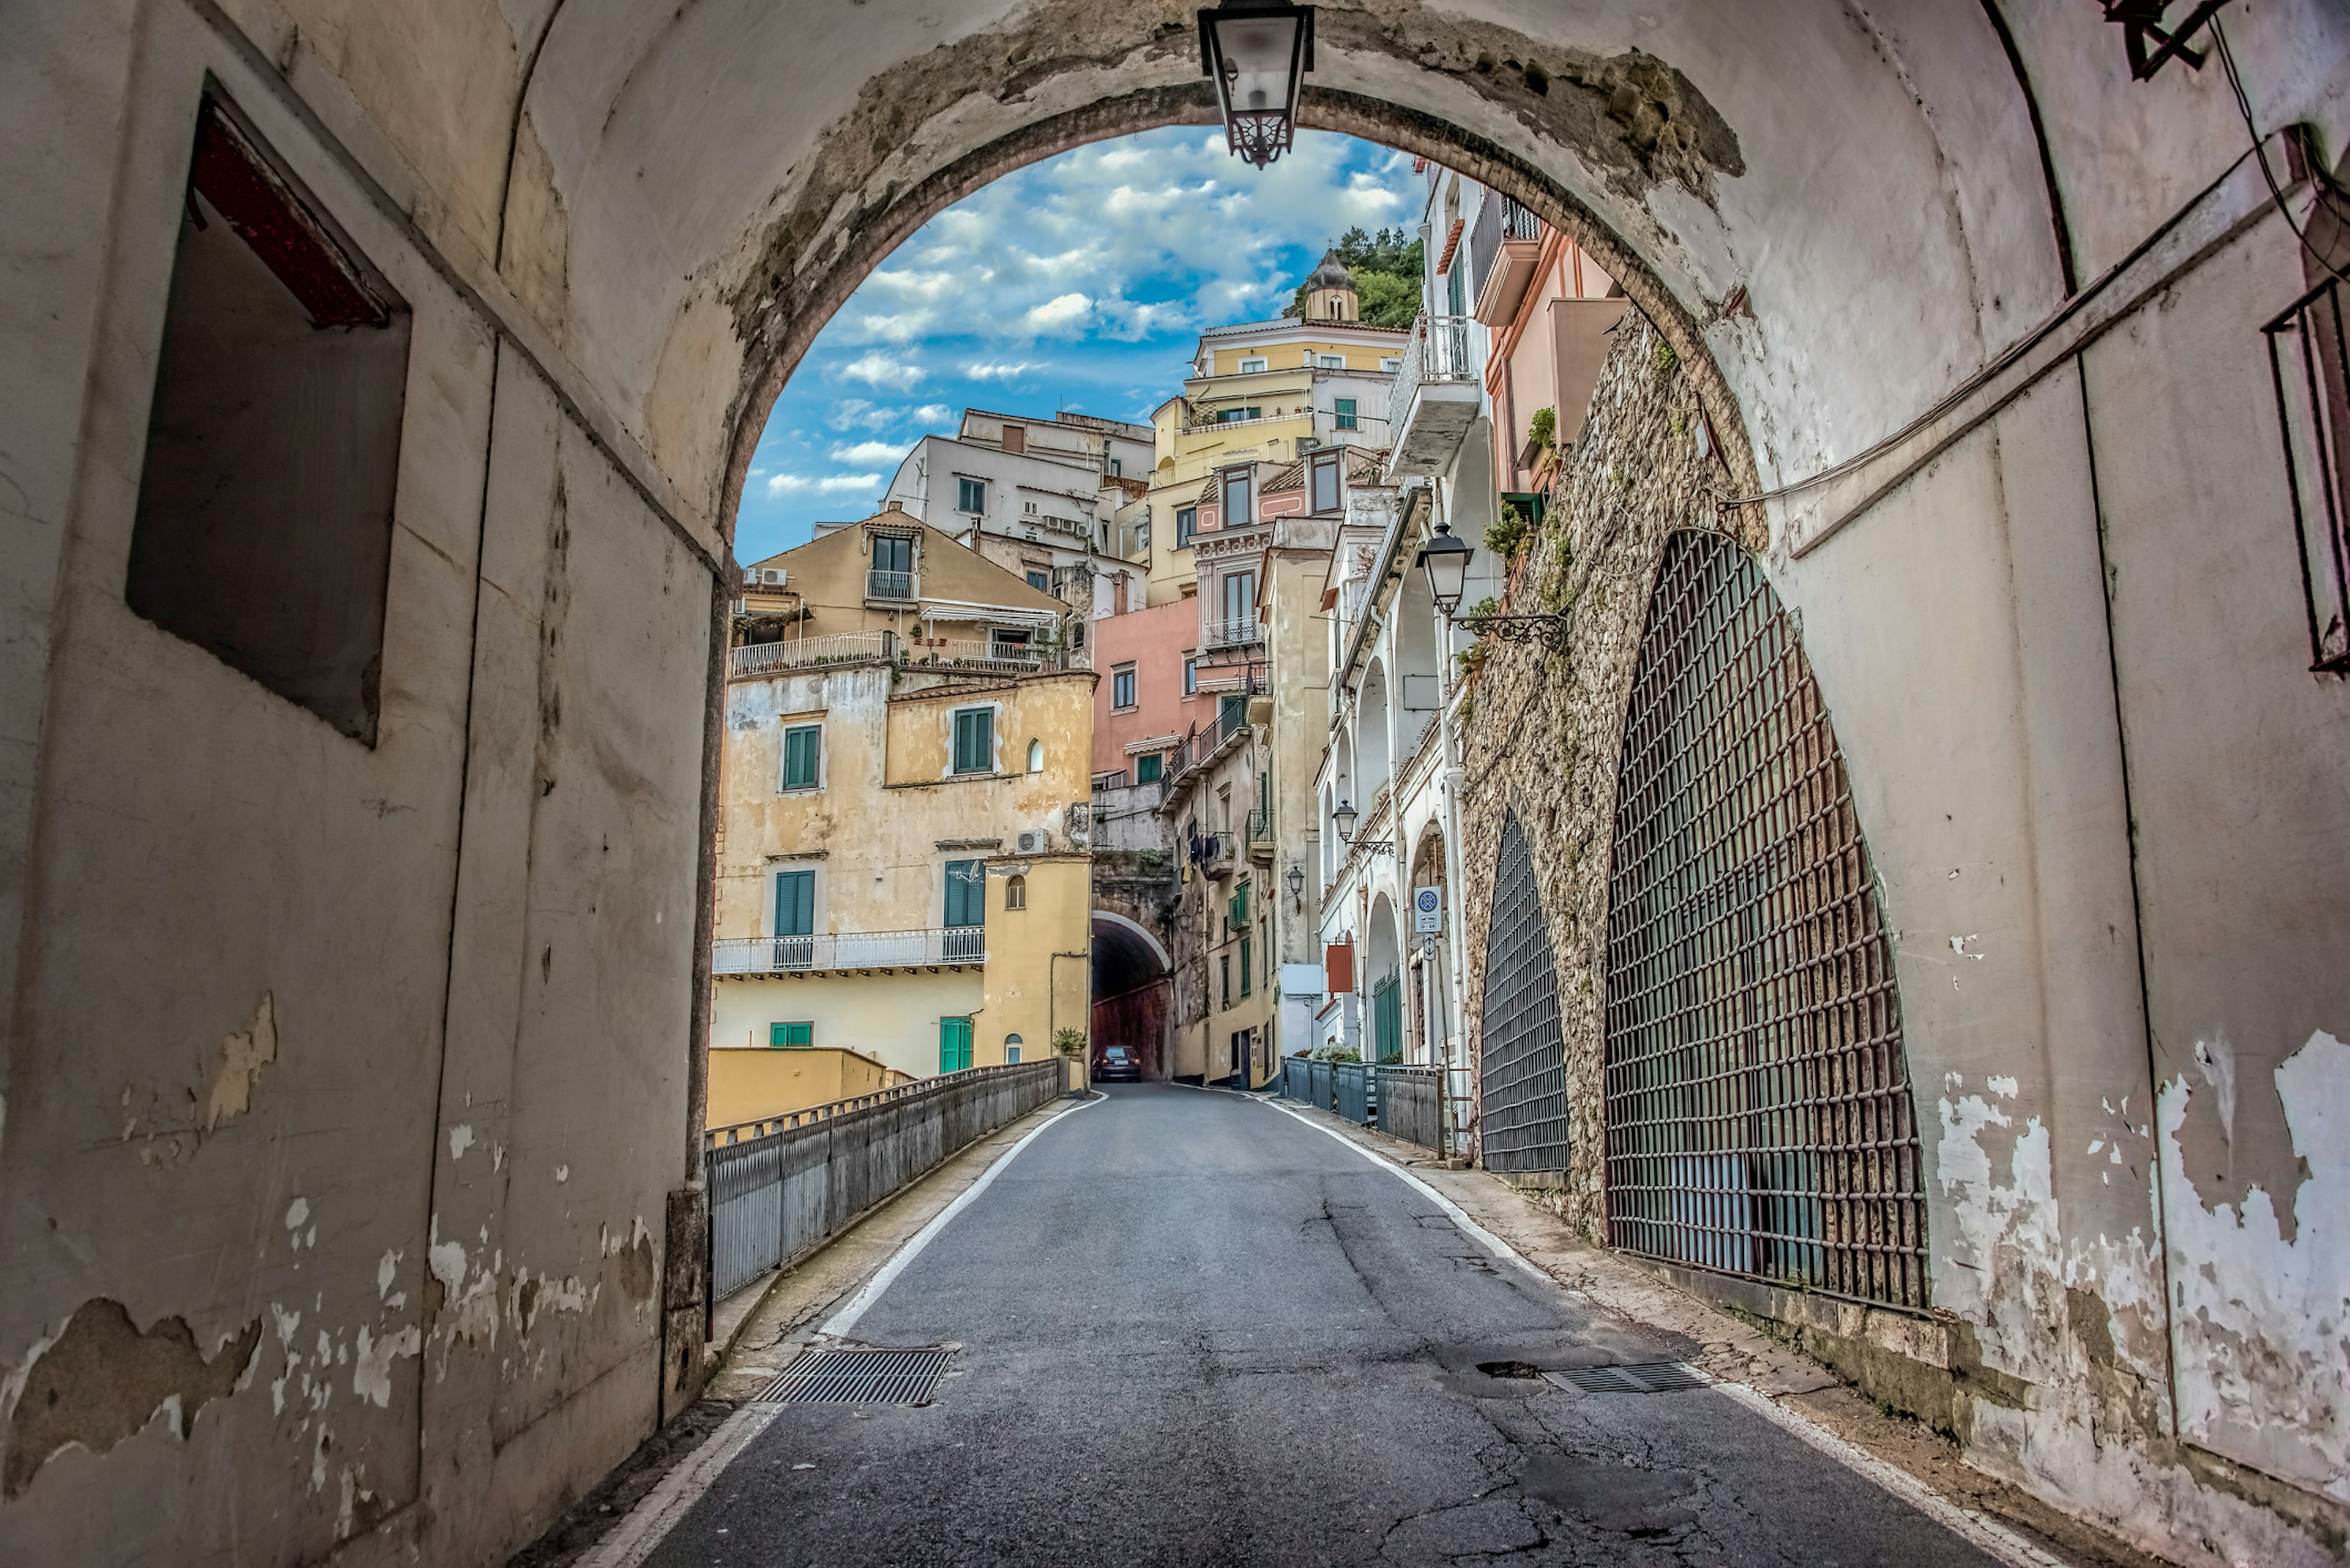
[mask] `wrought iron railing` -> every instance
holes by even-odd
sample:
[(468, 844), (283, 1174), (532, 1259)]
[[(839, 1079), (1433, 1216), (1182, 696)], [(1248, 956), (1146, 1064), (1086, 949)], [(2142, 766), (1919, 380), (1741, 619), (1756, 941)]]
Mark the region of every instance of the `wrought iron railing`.
[(986, 961), (985, 927), (974, 926), (896, 931), (718, 939), (713, 943), (712, 973), (720, 976), (783, 974), (980, 963)]
[(1263, 629), (1258, 618), (1253, 612), (1242, 617), (1221, 618), (1209, 622), (1203, 630), (1204, 645), (1211, 648), (1228, 648), (1252, 645), (1263, 640)]
[(1430, 383), (1476, 381), (1482, 371), (1475, 352), (1472, 317), (1462, 316), (1432, 317), (1423, 314), (1415, 321), (1390, 397), (1390, 407), (1399, 421), (1406, 419), (1419, 388)]
[(892, 601), (911, 601), (919, 598), (919, 576), (916, 572), (879, 569), (869, 569), (867, 574), (866, 596), (868, 599)]

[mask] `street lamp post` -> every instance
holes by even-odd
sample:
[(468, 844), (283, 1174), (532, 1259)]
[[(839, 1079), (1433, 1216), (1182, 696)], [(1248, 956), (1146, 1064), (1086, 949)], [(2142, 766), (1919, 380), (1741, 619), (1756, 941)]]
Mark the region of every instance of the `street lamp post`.
[(1291, 147), (1303, 75), (1313, 68), (1314, 7), (1261, 0), (1224, 0), (1222, 5), (1198, 12), (1202, 72), (1214, 82), (1230, 151), (1263, 169)]
[(1569, 622), (1565, 615), (1473, 615), (1464, 619), (1454, 616), (1465, 590), (1468, 566), (1473, 555), (1472, 547), (1451, 535), (1449, 524), (1440, 522), (1416, 558), (1426, 577), (1432, 599), (1448, 622), (1475, 635), (1514, 643), (1542, 643), (1555, 650), (1564, 650)]

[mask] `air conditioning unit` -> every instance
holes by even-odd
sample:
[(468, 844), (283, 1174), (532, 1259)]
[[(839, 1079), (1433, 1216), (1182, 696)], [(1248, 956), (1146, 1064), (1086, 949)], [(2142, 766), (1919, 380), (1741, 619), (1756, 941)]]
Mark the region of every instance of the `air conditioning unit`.
[(762, 585), (780, 587), (785, 585), (787, 578), (786, 569), (777, 568), (758, 568), (758, 579)]
[(1021, 831), (1016, 836), (1016, 852), (1023, 855), (1035, 855), (1046, 852), (1049, 846), (1050, 836), (1045, 829)]

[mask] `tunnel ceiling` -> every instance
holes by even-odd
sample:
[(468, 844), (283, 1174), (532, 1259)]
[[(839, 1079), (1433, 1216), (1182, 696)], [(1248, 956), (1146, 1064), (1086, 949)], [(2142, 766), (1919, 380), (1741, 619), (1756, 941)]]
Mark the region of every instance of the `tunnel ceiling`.
[(1122, 924), (1097, 918), (1092, 921), (1091, 964), (1094, 997), (1099, 1002), (1139, 988), (1167, 974), (1167, 967), (1148, 940)]

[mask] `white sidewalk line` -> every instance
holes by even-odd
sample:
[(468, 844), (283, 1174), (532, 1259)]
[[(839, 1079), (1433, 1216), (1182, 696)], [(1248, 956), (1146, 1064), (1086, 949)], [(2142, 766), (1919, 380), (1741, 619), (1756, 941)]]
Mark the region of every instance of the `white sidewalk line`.
[(988, 1188), (997, 1175), (1047, 1128), (1107, 1097), (1098, 1094), (1050, 1117), (1025, 1135), (899, 1249), (852, 1299), (818, 1329), (819, 1336), (845, 1336), (897, 1278), (946, 1226)]
[[(1716, 1380), (1711, 1386), (1912, 1506), (1965, 1541), (2012, 1568), (2068, 1568), (2067, 1564), (1984, 1514), (1957, 1506), (1913, 1476), (1838, 1436), (1800, 1411), (1743, 1385)], [(1583, 1299), (1583, 1293), (1561, 1283), (1470, 1218), (1462, 1209), (1407, 1169), (1371, 1148), (1285, 1105), (1267, 1099), (1267, 1105), (1330, 1137), (1388, 1171), (1439, 1205), (1461, 1231), (1492, 1252), (1570, 1296)]]
[[(575, 1568), (638, 1568), (748, 1443), (774, 1420), (781, 1407), (752, 1401), (737, 1408), (694, 1454), (670, 1470), (636, 1508), (575, 1564)], [(819, 1336), (845, 1334), (931, 1240), (991, 1183), (997, 1173), (1041, 1134), (1062, 1118), (1107, 1097), (1097, 1094), (1081, 1103), (1060, 1110), (1026, 1134), (900, 1248), (847, 1303), (817, 1331)]]
[(634, 1510), (575, 1564), (575, 1568), (638, 1568), (743, 1448), (773, 1421), (780, 1407), (766, 1405), (746, 1405), (737, 1408), (697, 1451), (669, 1471)]

